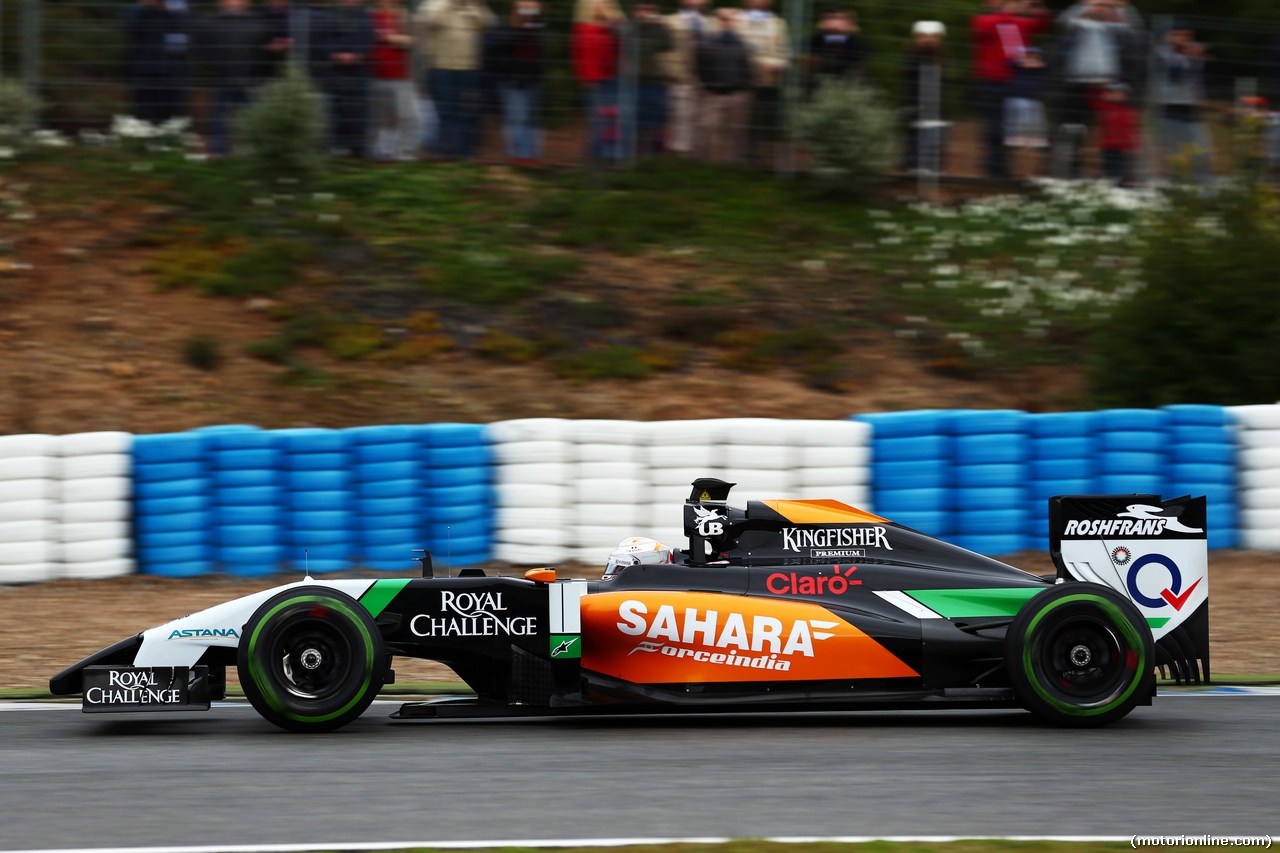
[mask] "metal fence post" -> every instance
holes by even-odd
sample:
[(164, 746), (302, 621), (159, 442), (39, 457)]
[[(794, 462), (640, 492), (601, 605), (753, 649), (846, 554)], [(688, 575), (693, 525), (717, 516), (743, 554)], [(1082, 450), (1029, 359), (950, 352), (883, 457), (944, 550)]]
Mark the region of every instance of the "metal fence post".
[(618, 157), (628, 167), (635, 167), (637, 155), (640, 43), (640, 32), (641, 22), (633, 20), (624, 20), (620, 28), (623, 36), (621, 70), (618, 89), (618, 130), (620, 134)]
[[(20, 53), (22, 85), (30, 95), (38, 97), (40, 93), (40, 79), (42, 47), (41, 4), (43, 0), (22, 0), (21, 11), (22, 12)], [(39, 106), (35, 115), (24, 116), (25, 122), (28, 126), (35, 126), (39, 121)]]
[(1145, 182), (1152, 180), (1163, 172), (1162, 163), (1163, 142), (1161, 138), (1163, 124), (1158, 105), (1158, 92), (1164, 81), (1157, 79), (1160, 66), (1157, 52), (1167, 36), (1172, 20), (1168, 14), (1154, 17), (1149, 34), (1147, 75), (1144, 110), (1146, 126), (1149, 132), (1144, 134), (1142, 164), (1136, 177)]
[(805, 39), (808, 2), (804, 0), (785, 0), (785, 13), (791, 45), (791, 59), (784, 75), (779, 120), (783, 137), (783, 152), (777, 166), (780, 175), (793, 178), (797, 170), (796, 147), (794, 129), (795, 112), (800, 102), (801, 65), (805, 57)]
[(922, 63), (919, 68), (919, 99), (916, 128), (918, 191), (922, 197), (937, 200), (941, 163), (943, 124), (941, 120), (941, 66), (937, 63)]

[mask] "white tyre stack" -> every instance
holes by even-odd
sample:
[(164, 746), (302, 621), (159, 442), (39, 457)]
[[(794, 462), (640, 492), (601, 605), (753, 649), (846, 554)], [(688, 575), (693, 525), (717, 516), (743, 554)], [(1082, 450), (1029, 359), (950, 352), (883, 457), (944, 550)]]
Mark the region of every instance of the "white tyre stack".
[(796, 498), (798, 483), (795, 472), (800, 460), (798, 450), (793, 444), (789, 421), (756, 417), (720, 420), (724, 438), (722, 479), (737, 484), (730, 496), (730, 504), (744, 508), (748, 501)]
[(641, 423), (625, 420), (580, 420), (569, 422), (575, 457), (572, 505), (570, 509), (572, 520), (573, 557), (581, 562), (603, 566), (612, 550), (625, 538), (648, 534), (651, 513), (649, 466), (643, 457), (647, 449), (647, 437)]
[(59, 544), (57, 506), (59, 465), (56, 437), (39, 434), (0, 436), (0, 584), (38, 582), (58, 578)]
[(870, 488), (871, 447), (872, 431), (870, 424), (849, 420), (798, 420), (788, 422), (796, 463), (796, 490), (801, 497), (809, 499), (833, 499), (857, 508), (872, 511)]
[(494, 559), (525, 566), (553, 565), (572, 556), (569, 508), (572, 494), (573, 456), (569, 422), (561, 419), (537, 418), (495, 422), (488, 427), (496, 467), (494, 477), (496, 510)]
[(1238, 426), (1238, 500), (1240, 508), (1240, 546), (1250, 550), (1280, 551), (1280, 404), (1239, 406), (1229, 408)]
[(724, 456), (724, 419), (659, 421), (643, 424), (641, 435), (647, 434), (647, 457), (650, 486), (650, 508), (649, 527), (644, 533), (671, 547), (684, 547), (686, 542), (683, 526), (684, 501), (690, 497), (692, 481), (708, 477), (723, 478)]
[(61, 459), (60, 504), (61, 573), (63, 577), (79, 579), (99, 579), (129, 575), (135, 570), (132, 548), (130, 489), (132, 435), (125, 432), (93, 432), (60, 436), (57, 442)]

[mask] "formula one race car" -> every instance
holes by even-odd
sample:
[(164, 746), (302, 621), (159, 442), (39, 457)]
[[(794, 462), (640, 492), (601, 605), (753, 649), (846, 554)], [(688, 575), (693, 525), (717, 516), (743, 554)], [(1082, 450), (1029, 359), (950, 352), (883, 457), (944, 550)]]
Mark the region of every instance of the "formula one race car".
[(234, 665), (248, 700), (270, 722), (293, 731), (330, 731), (355, 720), (394, 676), (394, 655), (437, 660), (451, 667), (477, 695), (402, 705), (394, 719), (764, 711), (1023, 707), (1061, 726), (1098, 726), (1114, 722), (1154, 697), (1157, 666), (1180, 681), (1208, 680), (1207, 565), (1204, 498), (1161, 499), (1151, 495), (1054, 497), (1050, 502), (1051, 548), (1058, 575), (1040, 578), (853, 507), (829, 500), (749, 501), (745, 511), (727, 506), (730, 483), (697, 480), (684, 509), (688, 548), (676, 552), (650, 540), (625, 541), (600, 581), (557, 580), (552, 569), (531, 570), (523, 578), (487, 576), (480, 568), (436, 578), (427, 554), (421, 578), (303, 581), (240, 598), (149, 630), (102, 650), (50, 679), (54, 695), (82, 694), (86, 713), (206, 709), (225, 694), (226, 668)]

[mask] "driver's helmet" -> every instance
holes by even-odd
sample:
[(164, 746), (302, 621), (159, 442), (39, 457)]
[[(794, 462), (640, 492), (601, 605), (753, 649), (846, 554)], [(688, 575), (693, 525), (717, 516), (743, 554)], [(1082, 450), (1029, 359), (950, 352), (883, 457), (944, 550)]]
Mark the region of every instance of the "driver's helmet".
[(644, 537), (633, 537), (621, 541), (609, 557), (604, 575), (605, 579), (611, 577), (620, 569), (628, 566), (644, 564), (671, 564), (674, 560), (674, 550), (652, 538)]

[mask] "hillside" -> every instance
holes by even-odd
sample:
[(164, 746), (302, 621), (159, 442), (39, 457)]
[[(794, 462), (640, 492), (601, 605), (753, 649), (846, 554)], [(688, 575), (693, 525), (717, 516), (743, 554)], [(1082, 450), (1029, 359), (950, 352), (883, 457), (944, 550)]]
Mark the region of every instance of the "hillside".
[(311, 192), (265, 192), (229, 163), (190, 163), (178, 158), (142, 160), (113, 152), (73, 152), (23, 162), (0, 174), (0, 200), (9, 212), (0, 227), (0, 346), (5, 366), (0, 384), (0, 431), (62, 432), (112, 428), (148, 433), (225, 422), (251, 422), (270, 427), (449, 420), (481, 421), (528, 416), (662, 418), (727, 416), (839, 417), (855, 411), (933, 407), (1014, 407), (1045, 411), (1088, 405), (1075, 332), (998, 350), (993, 358), (975, 358), (966, 318), (940, 316), (963, 307), (959, 294), (938, 293), (938, 321), (918, 316), (918, 298), (902, 291), (918, 249), (883, 236), (885, 208), (912, 215), (888, 193), (868, 205), (822, 199), (768, 176), (668, 165), (637, 177), (528, 174), (501, 167), (422, 165), (338, 169)]

